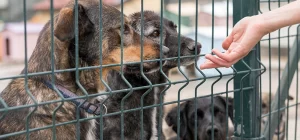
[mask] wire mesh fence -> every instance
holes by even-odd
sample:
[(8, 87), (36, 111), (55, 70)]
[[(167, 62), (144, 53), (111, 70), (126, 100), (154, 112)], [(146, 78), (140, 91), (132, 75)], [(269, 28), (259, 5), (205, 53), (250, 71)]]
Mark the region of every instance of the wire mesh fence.
[[(199, 64), (203, 62), (203, 56), (214, 48), (221, 49), (222, 40), (231, 32), (232, 26), (245, 17), (264, 13), (282, 6), (293, 1), (249, 0), (232, 0), (182, 1), (158, 0), (150, 2), (146, 0), (121, 0), (117, 9), (111, 6), (107, 5), (107, 1), (97, 0), (72, 0), (55, 15), (55, 0), (49, 0), (49, 10), (50, 20), (40, 32), (34, 51), (28, 56), (28, 21), (26, 0), (23, 0), (23, 30), (24, 40), (23, 45), (24, 65), (9, 68), (10, 64), (1, 66), (0, 81), (6, 81), (1, 88), (0, 101), (0, 139), (113, 139), (184, 139), (188, 140), (219, 139), (299, 139), (298, 130), (299, 99), (298, 91), (299, 29), (298, 25), (291, 26), (274, 32), (264, 37), (248, 55), (232, 67), (207, 70), (199, 70)], [(20, 68), (21, 74), (10, 72)], [(149, 11), (155, 9), (160, 12)], [(11, 57), (5, 56), (4, 60)], [(130, 10), (136, 9), (135, 13)]]
[[(269, 123), (262, 123), (263, 135), (268, 139), (277, 139), (299, 139), (297, 128), (299, 124), (298, 124), (297, 120), (298, 112), (298, 85), (298, 68), (299, 64), (298, 53), (298, 42), (299, 40), (298, 35), (299, 31), (298, 26), (299, 25), (289, 26), (290, 27), (283, 28), (270, 34), (263, 39), (262, 38), (261, 44), (268, 46), (267, 53), (268, 51), (269, 70), (267, 70), (268, 75), (268, 79), (266, 85), (268, 84), (269, 91), (265, 90), (265, 95), (262, 95), (262, 108), (268, 108), (270, 114), (262, 114), (262, 121), (269, 120)], [(293, 1), (261, 1), (259, 12), (262, 13), (273, 10)], [(271, 69), (275, 64), (279, 71), (272, 71)], [(277, 75), (275, 81), (273, 75)], [(269, 102), (263, 102), (267, 100)]]

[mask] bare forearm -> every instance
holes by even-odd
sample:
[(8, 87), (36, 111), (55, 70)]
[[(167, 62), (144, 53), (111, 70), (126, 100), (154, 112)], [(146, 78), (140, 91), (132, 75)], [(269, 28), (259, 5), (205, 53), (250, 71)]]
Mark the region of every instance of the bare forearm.
[(298, 1), (291, 2), (290, 4), (285, 5), (280, 8), (273, 10), (257, 16), (256, 18), (262, 22), (262, 26), (266, 29), (265, 33), (267, 34), (268, 33), (274, 31), (283, 27), (288, 26), (295, 24), (300, 23), (300, 0), (296, 0)]

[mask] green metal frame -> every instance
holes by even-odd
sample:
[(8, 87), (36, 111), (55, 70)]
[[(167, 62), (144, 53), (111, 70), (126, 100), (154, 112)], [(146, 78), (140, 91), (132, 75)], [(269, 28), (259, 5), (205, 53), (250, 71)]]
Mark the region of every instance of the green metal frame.
[[(261, 75), (262, 73), (258, 71), (253, 71), (253, 69), (260, 69), (261, 64), (257, 58), (260, 58), (260, 48), (258, 44), (247, 56), (237, 63), (234, 66), (238, 72), (241, 71), (248, 71), (248, 73), (238, 74), (234, 79), (234, 89), (239, 89), (245, 87), (253, 87), (252, 89), (247, 91), (241, 90), (234, 93), (234, 107), (235, 111), (234, 116), (235, 131), (234, 135), (234, 139), (259, 139), (260, 137), (259, 127), (260, 121), (256, 118), (259, 118), (260, 114), (257, 110), (260, 106), (258, 102), (259, 98), (258, 94), (259, 92), (259, 80), (257, 77)], [(233, 20), (234, 24), (235, 24), (244, 17), (258, 14), (258, 8), (259, 0), (233, 0)]]

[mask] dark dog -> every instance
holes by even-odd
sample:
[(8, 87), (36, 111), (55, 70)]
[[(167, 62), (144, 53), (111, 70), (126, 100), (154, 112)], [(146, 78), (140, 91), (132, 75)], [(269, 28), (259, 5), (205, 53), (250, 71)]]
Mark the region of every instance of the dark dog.
[[(9, 139), (26, 139), (25, 133), (27, 129), (42, 128), (41, 130), (29, 130), (28, 137), (35, 140), (44, 140), (54, 138), (54, 133), (56, 133), (55, 137), (59, 140), (72, 140), (76, 139), (76, 130), (80, 130), (80, 138), (94, 140), (95, 138), (95, 120), (85, 121), (80, 121), (80, 125), (76, 125), (77, 119), (86, 118), (89, 114), (71, 102), (67, 101), (63, 103), (59, 102), (50, 102), (56, 100), (61, 100), (60, 95), (44, 82), (51, 81), (51, 74), (46, 75), (30, 76), (25, 87), (25, 79), (21, 78), (15, 79), (9, 84), (1, 94), (1, 98), (6, 104), (0, 104), (0, 110), (7, 108), (10, 110), (0, 112), (0, 136)], [(124, 16), (124, 42), (124, 56), (123, 60), (120, 59), (121, 49), (121, 13), (116, 9), (109, 6), (103, 5), (102, 18), (103, 29), (102, 44), (99, 44), (100, 35), (99, 30), (99, 0), (79, 0), (78, 2), (79, 54), (79, 67), (92, 66), (96, 66), (125, 62), (139, 62), (141, 58), (146, 60), (159, 58), (160, 54), (159, 45), (148, 39), (144, 39), (144, 55), (141, 57), (140, 44), (140, 35), (130, 28), (128, 17)], [(54, 45), (55, 69), (59, 70), (75, 68), (75, 59), (74, 10), (74, 3), (71, 2), (61, 10), (59, 15), (54, 17)], [(51, 71), (51, 51), (50, 47), (51, 41), (50, 37), (51, 33), (50, 23), (47, 23), (41, 32), (35, 49), (28, 63), (28, 73)], [(102, 75), (105, 81), (107, 73), (111, 70), (120, 70), (119, 66), (113, 67), (104, 67), (102, 74), (98, 69), (81, 70), (78, 78), (81, 85), (89, 94), (93, 94), (103, 90), (104, 88), (99, 75)], [(66, 90), (74, 93), (79, 96), (84, 95), (76, 83), (75, 72), (63, 72), (55, 74), (55, 85), (63, 86)], [(159, 64), (155, 62), (143, 63), (146, 72), (159, 68)], [(140, 69), (131, 69), (131, 65), (125, 65), (123, 71), (133, 72)], [(13, 136), (8, 135), (14, 132), (21, 132)], [(62, 124), (73, 120), (73, 123), (62, 125)], [(102, 46), (102, 55), (99, 50), (99, 46)], [(99, 57), (102, 57), (103, 63), (100, 63)], [(46, 104), (34, 105), (37, 103), (44, 103)], [(17, 107), (23, 107), (19, 109), (14, 109)], [(61, 124), (58, 126), (54, 125)]]
[[(199, 55), (201, 46), (198, 42), (197, 45), (192, 39), (182, 36), (178, 37), (177, 28), (175, 24), (171, 21), (164, 19), (163, 24), (163, 31), (160, 30), (160, 16), (151, 11), (144, 11), (144, 36), (157, 42), (160, 40), (160, 35), (163, 37), (162, 44), (169, 48), (169, 53), (165, 55), (169, 58), (178, 57), (178, 47), (180, 46), (181, 51), (180, 56), (192, 56), (189, 58), (180, 58), (181, 65), (187, 65), (195, 62), (195, 50)], [(150, 140), (157, 139), (158, 132), (162, 134), (158, 129), (159, 114), (159, 107), (155, 108), (143, 109), (143, 114), (139, 111), (135, 111), (124, 113), (124, 138), (129, 140), (134, 139), (141, 139)], [(125, 100), (124, 98), (129, 92), (124, 92), (112, 95), (108, 97), (105, 103), (108, 109), (108, 113), (116, 112), (120, 111), (122, 99), (124, 103), (123, 109), (126, 110), (156, 104), (164, 101), (159, 98), (164, 95), (162, 91), (166, 86), (161, 86), (159, 87), (155, 87), (151, 90), (148, 88), (138, 90), (134, 90)], [(121, 131), (120, 124), (121, 126), (121, 117), (117, 115), (104, 118), (104, 129), (103, 136), (107, 139), (120, 139)], [(112, 90), (129, 89), (128, 85), (123, 80), (121, 75), (117, 72), (111, 71), (108, 77), (108, 84)], [(142, 75), (138, 73), (133, 74), (125, 73), (124, 75), (132, 87), (136, 87), (149, 86), (148, 81), (142, 77)], [(166, 83), (166, 79), (161, 72), (157, 71), (144, 75), (149, 79), (152, 84), (157, 84)], [(130, 19), (132, 27), (139, 32), (141, 32), (141, 13), (136, 13), (130, 16)], [(171, 60), (167, 60), (162, 66), (164, 73), (168, 75), (169, 70), (177, 66), (178, 58)], [(181, 39), (181, 44), (178, 44), (178, 38)], [(136, 65), (137, 69), (139, 69), (140, 65)], [(143, 131), (143, 136), (141, 136), (141, 131)], [(140, 119), (143, 118), (143, 121)]]
[[(200, 53), (201, 49), (201, 44), (199, 43), (195, 44), (195, 41), (187, 37), (180, 35), (181, 44), (178, 44), (178, 40), (177, 25), (176, 25), (171, 21), (165, 18), (163, 20), (163, 31), (160, 31), (160, 16), (159, 16), (155, 13), (151, 11), (144, 11), (144, 36), (159, 43), (160, 41), (160, 34), (162, 34), (162, 41), (163, 45), (164, 45), (170, 49), (170, 50), (167, 56), (168, 58), (172, 58), (176, 57), (176, 59), (169, 60), (164, 64), (163, 68), (166, 70), (170, 70), (170, 69), (178, 66), (178, 47), (180, 47), (180, 56), (194, 56), (192, 57), (184, 58), (180, 58), (180, 65), (185, 66), (187, 66), (194, 63), (195, 61), (195, 52), (197, 49), (197, 55)], [(134, 14), (130, 15), (131, 26), (136, 30), (140, 32), (141, 28), (141, 13), (139, 12)]]
[[(180, 105), (180, 132), (177, 132), (178, 125), (177, 122), (177, 106), (171, 109), (171, 110), (167, 115), (165, 119), (167, 123), (177, 134), (180, 133), (181, 140), (191, 140), (195, 138), (194, 136), (197, 135), (197, 140), (208, 140), (212, 139), (212, 137), (216, 140), (226, 140), (226, 130), (227, 126), (226, 121), (226, 104), (228, 105), (228, 115), (232, 122), (233, 114), (233, 99), (228, 97), (228, 102), (226, 103), (226, 98), (219, 96), (213, 97), (214, 103), (211, 103), (211, 97), (203, 98), (197, 98), (197, 112), (195, 112), (195, 101), (191, 100), (185, 102)], [(195, 125), (195, 113), (197, 116), (197, 134), (195, 134), (194, 123)], [(232, 136), (233, 130), (228, 130), (228, 136)], [(211, 108), (212, 104), (214, 108), (213, 114)], [(212, 114), (214, 119), (212, 124)], [(176, 138), (171, 139), (177, 139)]]

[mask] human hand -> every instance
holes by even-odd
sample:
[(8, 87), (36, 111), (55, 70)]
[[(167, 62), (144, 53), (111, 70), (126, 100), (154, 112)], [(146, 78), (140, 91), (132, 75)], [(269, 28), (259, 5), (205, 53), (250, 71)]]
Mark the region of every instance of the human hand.
[(223, 41), (222, 46), (226, 51), (223, 53), (216, 49), (211, 50), (215, 54), (214, 56), (210, 54), (206, 54), (205, 57), (207, 59), (200, 67), (200, 69), (216, 68), (223, 67), (229, 67), (237, 62), (248, 54), (251, 50), (260, 40), (264, 35), (268, 33), (270, 29), (266, 27), (264, 27), (264, 20), (261, 19), (257, 16), (254, 16), (250, 17), (246, 17), (239, 21), (234, 27), (230, 35)]

